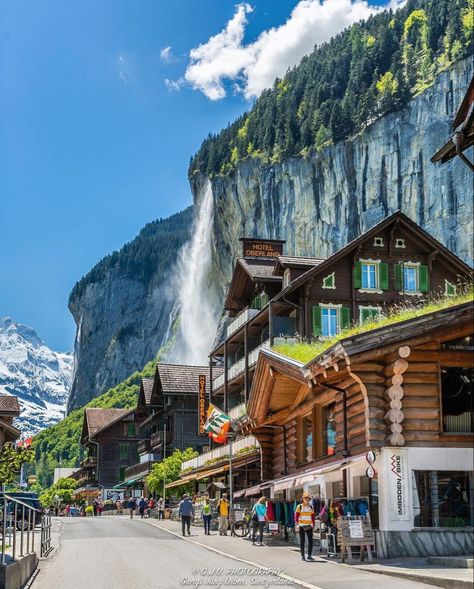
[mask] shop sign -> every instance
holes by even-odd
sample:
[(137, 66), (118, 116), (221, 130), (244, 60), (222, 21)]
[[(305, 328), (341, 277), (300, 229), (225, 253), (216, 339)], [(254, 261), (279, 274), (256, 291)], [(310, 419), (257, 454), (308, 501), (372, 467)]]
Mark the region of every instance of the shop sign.
[(207, 416), (206, 397), (206, 375), (199, 375), (198, 406), (198, 432), (200, 436), (206, 433), (204, 428), (206, 421)]
[(375, 539), (369, 516), (342, 516), (337, 519), (338, 533), (338, 543), (347, 546), (358, 546), (374, 544)]
[(279, 526), (278, 522), (269, 522), (268, 525), (268, 531), (271, 532), (278, 532), (279, 530)]
[(242, 239), (243, 245), (243, 256), (246, 257), (275, 258), (283, 254), (283, 243), (271, 240), (260, 240)]
[(388, 491), (390, 518), (393, 521), (410, 520), (408, 499), (409, 487), (408, 482), (408, 474), (407, 455), (405, 450), (398, 450), (389, 454), (388, 475)]

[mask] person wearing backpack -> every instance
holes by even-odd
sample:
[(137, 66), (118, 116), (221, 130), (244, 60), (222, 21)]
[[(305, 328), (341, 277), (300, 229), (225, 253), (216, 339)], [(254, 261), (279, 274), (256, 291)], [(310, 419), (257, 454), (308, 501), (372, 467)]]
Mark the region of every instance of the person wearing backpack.
[(217, 511), (219, 519), (219, 535), (227, 535), (228, 528), (229, 522), (229, 503), (227, 499), (227, 495), (228, 494), (224, 493), (218, 503), (217, 507)]
[[(315, 513), (311, 503), (311, 495), (306, 492), (302, 495), (303, 502), (296, 507), (295, 514), (295, 522), (298, 528), (300, 543), (301, 560), (313, 561), (316, 560), (312, 557), (313, 541), (313, 530), (315, 522)], [(305, 537), (308, 541), (308, 555), (305, 559)]]
[[(263, 534), (265, 523), (267, 519), (267, 515), (266, 498), (262, 496), (254, 506), (252, 512), (251, 520), (252, 528), (252, 545), (263, 546)], [(259, 539), (258, 543), (255, 542), (257, 530), (259, 534)]]

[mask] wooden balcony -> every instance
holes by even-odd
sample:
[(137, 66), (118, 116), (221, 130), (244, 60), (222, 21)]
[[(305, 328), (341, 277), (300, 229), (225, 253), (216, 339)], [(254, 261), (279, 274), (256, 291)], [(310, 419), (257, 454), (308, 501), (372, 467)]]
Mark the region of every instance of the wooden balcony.
[[(164, 433), (162, 430), (151, 435), (150, 440), (150, 449), (157, 448), (163, 444), (164, 437)], [(173, 438), (173, 432), (168, 430), (166, 432), (166, 446), (170, 445)]]
[(97, 457), (89, 456), (90, 457), (86, 457), (81, 463), (81, 467), (84, 468), (92, 468), (97, 466)]
[(144, 439), (146, 440), (142, 440), (137, 443), (137, 450), (139, 454), (148, 453), (151, 449), (151, 444), (150, 439)]
[(125, 480), (129, 480), (135, 478), (148, 474), (151, 470), (154, 464), (155, 464), (159, 461), (147, 461), (142, 463), (138, 463), (129, 467), (125, 469)]

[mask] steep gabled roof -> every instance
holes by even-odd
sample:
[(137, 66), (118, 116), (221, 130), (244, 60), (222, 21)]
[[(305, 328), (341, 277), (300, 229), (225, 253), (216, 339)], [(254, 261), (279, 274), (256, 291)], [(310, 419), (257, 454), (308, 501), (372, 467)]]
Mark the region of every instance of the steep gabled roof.
[(110, 427), (125, 416), (133, 412), (135, 409), (119, 409), (89, 408), (85, 408), (83, 427), (81, 439), (86, 437), (90, 439), (94, 437), (99, 433)]
[(225, 302), (225, 308), (231, 310), (239, 310), (240, 306), (236, 302), (243, 300), (250, 295), (256, 283), (272, 283), (277, 284), (282, 281), (280, 276), (274, 276), (273, 272), (276, 262), (276, 258), (238, 258), (234, 270), (231, 282), (229, 286)]
[(304, 268), (308, 269), (312, 267), (320, 265), (325, 260), (320, 258), (308, 257), (284, 256), (278, 256), (277, 261), (274, 268), (274, 275), (278, 276), (282, 275), (284, 270), (288, 267), (297, 268)]
[(143, 390), (144, 398), (147, 405), (149, 405), (150, 404), (153, 391), (154, 383), (154, 377), (150, 378), (142, 378), (141, 383), (141, 387)]
[(20, 414), (20, 409), (18, 399), (16, 396), (10, 395), (0, 395), (0, 414), (7, 414), (12, 416), (16, 416)]
[[(199, 375), (206, 375), (206, 393), (209, 394), (209, 366), (191, 366), (171, 364), (158, 364), (156, 375), (158, 389), (165, 394), (197, 394), (199, 389)], [(213, 367), (213, 377), (217, 376), (222, 373), (222, 368), (217, 368)]]
[(274, 298), (275, 301), (291, 292), (319, 273), (325, 271), (329, 268), (337, 261), (358, 248), (362, 243), (386, 229), (391, 225), (395, 225), (402, 226), (409, 231), (416, 234), (418, 240), (424, 242), (428, 248), (439, 253), (446, 257), (448, 262), (459, 272), (464, 275), (468, 275), (472, 274), (472, 269), (462, 260), (403, 213), (401, 211), (397, 211), (381, 221), (370, 229), (353, 240), (318, 265), (313, 267), (293, 281)]

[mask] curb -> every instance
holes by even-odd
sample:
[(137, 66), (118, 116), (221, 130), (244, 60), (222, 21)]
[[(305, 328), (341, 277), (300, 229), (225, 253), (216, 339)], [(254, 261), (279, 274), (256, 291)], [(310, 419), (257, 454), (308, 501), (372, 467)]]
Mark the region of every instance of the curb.
[(472, 582), (463, 580), (442, 578), (443, 577), (436, 577), (415, 573), (398, 571), (363, 568), (357, 567), (358, 569), (373, 573), (405, 579), (440, 587), (443, 589), (472, 589), (473, 585)]
[[(149, 521), (146, 521), (147, 524), (158, 528), (183, 540), (190, 542), (220, 555), (251, 566), (260, 569), (268, 568), (257, 563), (241, 558), (205, 544), (191, 539), (188, 537), (184, 537), (180, 534), (165, 528), (159, 525)], [(270, 572), (271, 575), (290, 581), (293, 583), (306, 589), (323, 589), (323, 588), (283, 573), (278, 573)], [(458, 589), (457, 587), (455, 588), (448, 588), (451, 589)]]

